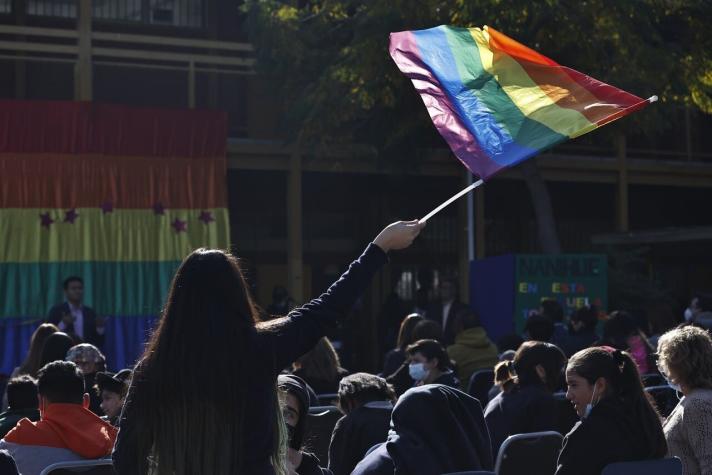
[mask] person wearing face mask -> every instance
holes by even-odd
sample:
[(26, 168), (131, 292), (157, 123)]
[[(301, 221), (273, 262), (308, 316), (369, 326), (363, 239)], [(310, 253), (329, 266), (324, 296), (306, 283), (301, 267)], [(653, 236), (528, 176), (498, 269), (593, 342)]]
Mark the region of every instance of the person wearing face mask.
[(560, 386), (562, 369), (566, 363), (566, 358), (561, 350), (553, 344), (542, 342), (529, 341), (522, 344), (511, 361), (501, 361), (495, 368), (495, 384), (501, 387), (502, 392), (487, 404), (485, 411), (485, 419), (489, 428), (493, 454), (498, 453), (500, 446), (508, 436), (515, 434), (557, 430), (557, 407), (553, 394)]
[(651, 399), (644, 390), (636, 364), (628, 353), (609, 347), (592, 347), (574, 354), (569, 361), (566, 369), (567, 397), (582, 420), (566, 435), (558, 461), (557, 475), (598, 475), (610, 463), (664, 458), (667, 452), (667, 448), (660, 417)]
[(315, 455), (304, 450), (303, 443), (306, 427), (306, 420), (310, 405), (311, 390), (305, 381), (295, 375), (279, 375), (277, 385), (280, 391), (283, 413), (288, 435), (287, 462), (287, 475), (331, 475), (330, 471), (320, 466), (320, 461)]
[(420, 340), (409, 346), (406, 351), (409, 357), (409, 362), (408, 369), (410, 377), (415, 381), (416, 386), (428, 384), (441, 384), (455, 388), (460, 388), (460, 383), (452, 368), (452, 364), (445, 349), (442, 344), (435, 340)]
[(672, 387), (684, 396), (664, 423), (663, 428), (668, 445), (669, 455), (681, 458), (684, 475), (699, 475), (712, 473), (712, 445), (709, 440), (712, 435), (712, 339), (706, 331), (696, 327), (689, 326), (669, 331), (661, 336), (658, 345), (658, 366), (661, 373)]

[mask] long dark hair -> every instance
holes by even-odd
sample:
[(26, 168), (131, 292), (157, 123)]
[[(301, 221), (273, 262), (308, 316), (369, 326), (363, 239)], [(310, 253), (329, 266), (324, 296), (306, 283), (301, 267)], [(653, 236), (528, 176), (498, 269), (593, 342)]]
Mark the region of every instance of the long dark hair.
[(541, 365), (545, 372), (545, 387), (553, 392), (557, 390), (561, 381), (561, 372), (566, 362), (566, 358), (561, 349), (550, 343), (535, 341), (527, 341), (521, 345), (512, 361), (502, 361), (495, 366), (495, 383), (501, 387), (504, 392), (509, 392), (516, 386), (523, 387), (543, 384), (536, 370), (537, 365)]
[[(244, 426), (247, 393), (251, 383), (246, 368), (249, 363), (249, 343), (256, 332), (257, 312), (236, 257), (221, 251), (198, 249), (185, 259), (174, 276), (160, 320), (135, 371), (129, 396), (140, 425), (136, 454), (141, 475), (147, 473), (180, 475), (206, 473), (217, 474), (241, 473), (244, 440), (250, 435)], [(274, 400), (276, 414), (280, 413), (275, 386)], [(276, 441), (284, 431), (276, 427)]]
[(40, 362), (40, 368), (44, 367), (47, 364), (59, 360), (64, 361), (70, 348), (74, 346), (74, 340), (66, 333), (57, 331), (48, 336), (42, 348)]
[(637, 426), (641, 428), (641, 435), (651, 458), (659, 458), (664, 457), (667, 451), (666, 441), (662, 428), (660, 416), (651, 397), (646, 393), (636, 364), (628, 353), (609, 347), (604, 346), (585, 349), (573, 355), (568, 362), (567, 371), (572, 371), (592, 385), (600, 378), (605, 378), (610, 389), (602, 398), (614, 398), (617, 404), (621, 404), (626, 413), (631, 415), (635, 420)]
[(340, 360), (338, 354), (330, 341), (327, 337), (322, 337), (312, 350), (300, 357), (297, 362), (302, 371), (301, 375), (307, 382), (316, 380), (325, 381), (339, 381), (341, 373), (345, 370), (341, 366)]
[(37, 377), (37, 373), (41, 367), (42, 351), (46, 341), (50, 335), (59, 331), (58, 327), (50, 323), (43, 323), (35, 330), (31, 338), (29, 350), (25, 359), (19, 369), (19, 374), (27, 374), (35, 378)]
[(412, 344), (415, 340), (413, 338), (413, 332), (417, 324), (425, 319), (418, 313), (411, 313), (404, 318), (400, 326), (397, 341), (397, 348), (404, 352), (408, 345)]

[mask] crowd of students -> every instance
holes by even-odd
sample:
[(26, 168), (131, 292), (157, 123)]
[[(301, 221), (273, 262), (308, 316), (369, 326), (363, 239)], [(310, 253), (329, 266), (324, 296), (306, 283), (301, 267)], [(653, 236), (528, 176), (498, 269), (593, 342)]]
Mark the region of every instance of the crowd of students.
[[(695, 319), (676, 328), (658, 328), (655, 348), (629, 314), (615, 311), (604, 320), (602, 337), (597, 337), (598, 311), (587, 306), (567, 318), (556, 301), (546, 301), (527, 321), (524, 340), (513, 334), (493, 344), (472, 310), (457, 301), (451, 280), (441, 283), (441, 300), (403, 318), (395, 347), (386, 355), (382, 374), (347, 373), (325, 334), (343, 318), (387, 260), (389, 252), (409, 247), (423, 226), (416, 221), (395, 223), (385, 228), (350, 267), (323, 295), (277, 319), (261, 321), (236, 257), (221, 251), (198, 249), (184, 260), (173, 279), (161, 319), (135, 369), (106, 373), (105, 358), (95, 345), (77, 342), (52, 323), (42, 324), (34, 333), (25, 362), (13, 373), (5, 394), (7, 410), (0, 415), (0, 467), (13, 466), (23, 475), (36, 475), (53, 462), (111, 457), (117, 474), (377, 475), (398, 473), (439, 474), (469, 470), (490, 470), (505, 439), (511, 435), (560, 429), (556, 393), (563, 392), (580, 420), (565, 435), (555, 474), (599, 474), (609, 463), (680, 457), (685, 475), (712, 474), (712, 337)], [(321, 461), (312, 451), (314, 441), (307, 438), (310, 411), (327, 392), (343, 414), (328, 436), (328, 455)], [(663, 418), (644, 387), (641, 374), (657, 372), (682, 398), (667, 418)], [(494, 370), (494, 384), (476, 398), (468, 393), (470, 379), (481, 370)], [(92, 329), (97, 320), (85, 318)]]

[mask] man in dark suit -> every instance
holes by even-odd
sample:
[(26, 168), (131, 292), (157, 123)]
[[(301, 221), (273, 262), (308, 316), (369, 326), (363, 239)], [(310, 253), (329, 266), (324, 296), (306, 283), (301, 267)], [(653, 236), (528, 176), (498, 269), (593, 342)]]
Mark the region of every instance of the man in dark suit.
[(65, 279), (63, 285), (65, 297), (65, 302), (56, 305), (51, 308), (46, 321), (57, 325), (60, 329), (73, 337), (77, 343), (85, 342), (102, 348), (105, 340), (105, 319), (97, 315), (93, 309), (82, 304), (84, 287), (81, 277), (72, 276)]
[(431, 305), (426, 313), (426, 318), (440, 323), (443, 329), (443, 345), (446, 347), (453, 344), (456, 336), (463, 328), (462, 319), (465, 314), (470, 311), (469, 307), (461, 302), (457, 297), (457, 290), (456, 281), (449, 279), (444, 279), (440, 282), (439, 289), (439, 300), (436, 304)]

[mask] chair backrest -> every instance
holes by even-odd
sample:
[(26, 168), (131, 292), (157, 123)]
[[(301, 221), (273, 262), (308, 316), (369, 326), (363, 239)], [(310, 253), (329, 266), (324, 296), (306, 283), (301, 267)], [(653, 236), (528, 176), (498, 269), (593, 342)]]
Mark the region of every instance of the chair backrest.
[(496, 460), (495, 471), (496, 475), (518, 475), (526, 473), (528, 475), (550, 475), (555, 473), (558, 457), (563, 441), (562, 435), (552, 431), (513, 435), (507, 438), (501, 446)]
[(114, 475), (112, 461), (109, 457), (104, 459), (88, 460), (61, 462), (52, 464), (43, 469), (40, 475), (60, 475), (81, 473), (83, 475)]
[(678, 457), (664, 459), (629, 462), (623, 462), (610, 464), (604, 468), (601, 475), (682, 475), (682, 464)]
[(314, 453), (319, 459), (322, 465), (325, 466), (328, 460), (328, 450), (333, 430), (337, 422), (343, 415), (336, 406), (322, 406), (318, 407), (310, 408), (306, 425), (306, 432), (304, 440), (307, 450)]
[(557, 431), (563, 435), (567, 435), (579, 420), (579, 418), (571, 402), (566, 399), (566, 393), (562, 392), (553, 393), (556, 404), (557, 418), (556, 427)]
[(479, 400), (483, 409), (485, 408), (489, 400), (489, 391), (494, 383), (494, 371), (490, 369), (485, 369), (483, 370), (479, 370), (473, 373), (468, 384), (468, 394)]
[(321, 406), (331, 406), (335, 405), (338, 400), (338, 393), (331, 393), (327, 394), (317, 394), (317, 398)]
[(661, 386), (646, 387), (645, 391), (649, 393), (653, 398), (660, 413), (664, 417), (668, 417), (678, 403), (679, 401), (676, 391), (668, 385)]
[(643, 382), (645, 387), (659, 386), (666, 385), (667, 383), (663, 376), (657, 373), (650, 373), (640, 376)]

